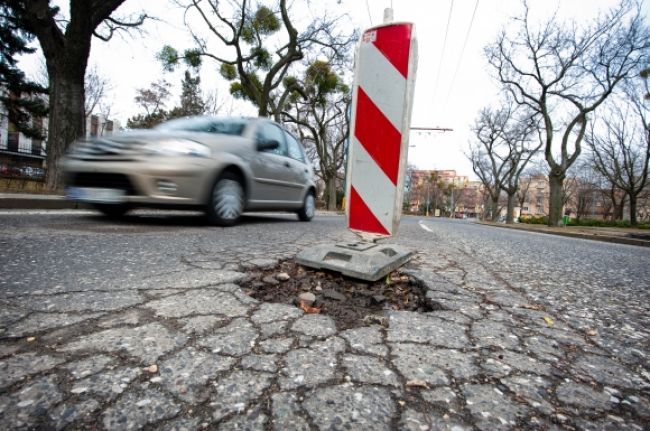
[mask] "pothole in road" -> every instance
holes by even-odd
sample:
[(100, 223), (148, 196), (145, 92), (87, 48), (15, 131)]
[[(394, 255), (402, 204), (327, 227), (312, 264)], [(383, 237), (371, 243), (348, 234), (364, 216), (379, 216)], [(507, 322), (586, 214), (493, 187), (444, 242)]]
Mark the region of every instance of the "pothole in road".
[(242, 286), (248, 295), (260, 301), (289, 304), (301, 308), (308, 313), (320, 313), (332, 317), (340, 330), (363, 326), (369, 323), (383, 323), (386, 310), (400, 310), (422, 312), (432, 311), (432, 307), (428, 305), (424, 291), (416, 280), (398, 270), (378, 282), (366, 282), (345, 277), (337, 273), (320, 270), (313, 270), (299, 265), (292, 261), (286, 261), (274, 268), (252, 273), (250, 279)]

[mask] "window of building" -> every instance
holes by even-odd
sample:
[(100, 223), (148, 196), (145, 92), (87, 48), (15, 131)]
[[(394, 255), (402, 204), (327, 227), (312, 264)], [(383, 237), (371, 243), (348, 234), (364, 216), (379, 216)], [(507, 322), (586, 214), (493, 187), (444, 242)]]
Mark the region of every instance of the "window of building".
[[(41, 155), (42, 149), (43, 141), (40, 139), (33, 138), (31, 142), (31, 155)], [(43, 135), (43, 118), (33, 118), (33, 126)]]
[(11, 122), (9, 122), (8, 127), (8, 134), (7, 147), (8, 151), (18, 152), (19, 144), (19, 133), (17, 127)]

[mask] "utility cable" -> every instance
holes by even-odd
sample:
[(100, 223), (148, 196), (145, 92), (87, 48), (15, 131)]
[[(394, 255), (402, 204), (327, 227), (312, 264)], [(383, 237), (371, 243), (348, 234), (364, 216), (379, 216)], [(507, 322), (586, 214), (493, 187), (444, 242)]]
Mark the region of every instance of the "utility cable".
[(370, 22), (370, 26), (372, 27), (373, 26), (372, 19), (370, 11), (369, 3), (368, 0), (366, 0), (366, 2), (367, 10)]
[(479, 0), (476, 0), (475, 5), (469, 25), (466, 34), (464, 41), (457, 64), (445, 99), (445, 107), (448, 102), (460, 67), (466, 47), (471, 31), (475, 17), (479, 2)]
[[(454, 4), (454, 0), (451, 0), (451, 3), (448, 16), (447, 24), (444, 37), (442, 51), (438, 68), (434, 85), (434, 97), (436, 95), (441, 70), (446, 48), (448, 33)], [(435, 98), (434, 101), (435, 104)]]

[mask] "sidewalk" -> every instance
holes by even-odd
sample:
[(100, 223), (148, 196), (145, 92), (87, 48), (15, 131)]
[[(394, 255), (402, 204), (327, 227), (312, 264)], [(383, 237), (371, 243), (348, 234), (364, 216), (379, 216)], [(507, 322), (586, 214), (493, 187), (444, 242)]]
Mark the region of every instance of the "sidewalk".
[(520, 223), (509, 225), (501, 223), (497, 223), (481, 221), (477, 223), (489, 226), (510, 229), (521, 230), (554, 235), (584, 239), (606, 242), (640, 246), (650, 246), (650, 230), (627, 228), (589, 227), (579, 226), (551, 227), (544, 225), (540, 225)]

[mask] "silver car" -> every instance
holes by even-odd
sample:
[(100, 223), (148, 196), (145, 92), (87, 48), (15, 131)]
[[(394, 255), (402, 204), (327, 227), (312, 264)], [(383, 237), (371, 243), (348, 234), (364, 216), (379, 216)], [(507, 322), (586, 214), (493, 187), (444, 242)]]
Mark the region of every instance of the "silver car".
[(204, 210), (210, 222), (222, 226), (235, 225), (244, 211), (279, 210), (296, 212), (301, 221), (310, 221), (315, 213), (315, 186), (312, 166), (298, 140), (275, 122), (262, 118), (188, 117), (169, 121), (149, 130), (136, 130), (110, 136), (75, 142), (61, 162), (65, 178), (66, 194), (70, 199), (91, 204), (107, 216), (120, 217), (133, 207), (148, 207)]

